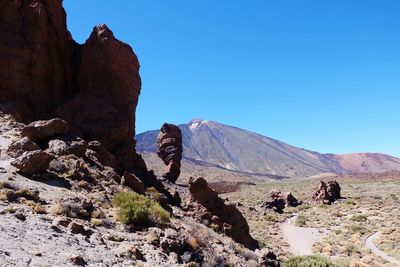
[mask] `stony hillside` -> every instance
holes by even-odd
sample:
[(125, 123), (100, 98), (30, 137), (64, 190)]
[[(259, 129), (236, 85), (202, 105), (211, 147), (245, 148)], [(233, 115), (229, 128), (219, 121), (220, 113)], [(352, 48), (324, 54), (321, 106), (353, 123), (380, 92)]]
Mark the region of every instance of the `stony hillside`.
[(151, 173), (135, 148), (135, 113), (141, 88), (141, 79), (139, 75), (139, 61), (130, 46), (116, 39), (111, 30), (105, 25), (96, 26), (85, 44), (76, 44), (66, 26), (66, 16), (61, 0), (0, 1), (0, 219), (0, 266), (278, 266), (279, 262), (272, 251), (259, 249), (259, 243), (250, 236), (248, 223), (238, 209), (219, 197), (202, 177), (193, 178), (185, 187)]
[[(252, 175), (260, 179), (266, 179), (272, 176), (281, 177), (306, 177), (322, 173), (370, 173), (383, 172), (391, 170), (400, 170), (400, 159), (381, 154), (367, 153), (339, 155), (329, 154), (324, 154), (295, 147), (274, 139), (234, 127), (211, 121), (194, 120), (186, 124), (179, 125), (183, 133), (184, 161), (189, 169), (195, 166), (205, 166)], [(137, 149), (149, 159), (153, 157), (148, 154), (157, 151), (154, 142), (158, 131), (149, 131), (136, 136), (137, 142)], [(151, 166), (158, 170), (157, 163)]]

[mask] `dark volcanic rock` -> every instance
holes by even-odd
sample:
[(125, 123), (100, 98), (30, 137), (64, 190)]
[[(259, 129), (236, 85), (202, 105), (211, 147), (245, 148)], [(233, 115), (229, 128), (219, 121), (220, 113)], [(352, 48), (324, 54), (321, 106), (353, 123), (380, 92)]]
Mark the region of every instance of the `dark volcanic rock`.
[(11, 144), (8, 149), (7, 152), (10, 156), (15, 157), (15, 158), (21, 156), (24, 152), (29, 151), (40, 150), (40, 148), (37, 144), (33, 142), (27, 137), (24, 137), (19, 140)]
[(141, 87), (141, 80), (139, 74), (139, 63), (137, 58), (130, 46), (117, 40), (109, 29), (104, 25), (100, 25), (95, 27), (90, 37), (83, 46), (78, 79), (80, 93), (73, 98), (58, 109), (58, 113), (64, 118), (80, 129), (89, 139), (98, 140), (110, 150), (114, 150), (120, 146), (127, 140), (131, 138), (135, 135), (135, 112)]
[(27, 175), (38, 174), (42, 173), (46, 171), (52, 159), (53, 159), (52, 156), (40, 150), (36, 150), (34, 151), (26, 152), (11, 163), (11, 165), (19, 169), (20, 172)]
[(167, 165), (166, 172), (163, 176), (174, 183), (178, 178), (180, 174), (181, 163), (183, 147), (182, 149), (182, 135), (181, 131), (178, 126), (172, 124), (164, 123), (157, 137), (157, 142), (158, 150), (157, 154), (163, 161)]
[(272, 190), (270, 193), (270, 198), (272, 199), (264, 203), (261, 207), (269, 209), (273, 209), (275, 211), (282, 214), (285, 207), (295, 207), (302, 204), (302, 202), (298, 200), (293, 196), (291, 192), (282, 193), (281, 191), (277, 190)]
[(337, 181), (330, 181), (327, 183), (320, 181), (320, 183), (314, 195), (314, 199), (320, 201), (321, 201), (325, 204), (330, 204), (341, 198), (341, 190), (340, 186)]
[(218, 196), (216, 192), (209, 188), (206, 180), (202, 178), (198, 178), (189, 180), (189, 189), (192, 196), (192, 200), (200, 204), (206, 208), (210, 214), (208, 219), (212, 220), (211, 214), (217, 216), (223, 223), (222, 227), (226, 235), (230, 236), (235, 241), (242, 244), (248, 248), (254, 249), (258, 247), (257, 241), (253, 239), (249, 233), (249, 227), (246, 220), (237, 208), (233, 205), (226, 205), (222, 199)]
[[(61, 0), (21, 0), (19, 1), (1, 1), (0, 6), (0, 105), (3, 110), (14, 115), (18, 119), (28, 123), (35, 119), (52, 118), (56, 114), (65, 119), (79, 136), (88, 141), (98, 140), (112, 153), (117, 153), (119, 164), (125, 168), (134, 169), (137, 162), (140, 170), (147, 171), (141, 158), (137, 156), (134, 142), (132, 138), (135, 134), (135, 112), (141, 88), (141, 80), (139, 74), (139, 62), (131, 47), (115, 38), (112, 32), (104, 25), (95, 27), (90, 37), (84, 45), (79, 45), (73, 41), (66, 27), (66, 16)], [(34, 131), (25, 133), (34, 142), (46, 141), (60, 132), (35, 136), (38, 134)]]
[(125, 172), (123, 176), (121, 178), (121, 184), (129, 187), (138, 193), (143, 194), (145, 193), (145, 186), (142, 181), (134, 175), (128, 172)]
[(67, 122), (58, 118), (48, 120), (42, 120), (33, 122), (28, 125), (22, 129), (21, 135), (27, 137), (35, 142), (42, 142), (50, 139), (55, 136), (67, 133), (69, 129), (69, 126)]
[(49, 1), (45, 0), (24, 0), (20, 1), (1, 1), (0, 8), (0, 99), (9, 101), (15, 104), (10, 110), (18, 117), (26, 119), (36, 115), (47, 115), (50, 111), (67, 97), (73, 94), (76, 87), (75, 77), (77, 73), (75, 56), (78, 51), (77, 44), (71, 39), (66, 27), (66, 16), (60, 0)]

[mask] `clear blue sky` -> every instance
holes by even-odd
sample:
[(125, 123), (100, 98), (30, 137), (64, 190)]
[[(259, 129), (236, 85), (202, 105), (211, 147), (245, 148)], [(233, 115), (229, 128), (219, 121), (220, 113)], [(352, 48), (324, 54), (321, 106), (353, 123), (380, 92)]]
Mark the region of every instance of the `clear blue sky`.
[(64, 5), (68, 13), (68, 26), (76, 41), (84, 43), (95, 24), (105, 23), (112, 29), (116, 37), (130, 44), (140, 59), (143, 85), (137, 113), (137, 132), (159, 128), (163, 122), (184, 123), (194, 118), (212, 120), (246, 129), (281, 140), (293, 145), (325, 153), (382, 152), (400, 157), (400, 1), (396, 0), (240, 0), (83, 0), (64, 0)]

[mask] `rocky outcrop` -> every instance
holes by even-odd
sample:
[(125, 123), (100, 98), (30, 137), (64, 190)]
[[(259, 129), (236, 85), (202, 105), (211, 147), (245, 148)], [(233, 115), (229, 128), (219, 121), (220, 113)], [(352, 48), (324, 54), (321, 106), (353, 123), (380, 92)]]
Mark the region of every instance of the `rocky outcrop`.
[(180, 174), (183, 147), (182, 149), (182, 135), (181, 131), (178, 126), (172, 124), (164, 123), (157, 137), (157, 142), (158, 150), (157, 154), (163, 161), (167, 165), (165, 174), (163, 176), (172, 182), (176, 182)]
[(213, 221), (214, 224), (218, 224), (218, 227), (223, 230), (224, 233), (232, 238), (232, 239), (248, 248), (253, 249), (258, 247), (257, 241), (253, 239), (249, 233), (249, 227), (245, 219), (237, 208), (233, 205), (226, 205), (222, 199), (218, 197), (217, 193), (208, 187), (207, 181), (203, 178), (198, 178), (189, 180), (189, 189), (193, 201), (198, 203), (206, 209), (201, 212), (201, 208), (196, 212), (196, 216), (202, 220)]
[[(131, 47), (115, 38), (112, 32), (104, 25), (96, 26), (85, 44), (79, 45), (73, 40), (66, 26), (66, 16), (61, 0), (22, 0), (20, 1), (1, 1), (0, 9), (0, 105), (3, 110), (14, 115), (17, 119), (27, 122), (37, 119), (51, 118), (56, 115), (69, 122), (74, 134), (88, 141), (97, 140), (117, 157), (122, 169), (135, 170), (137, 164), (140, 171), (147, 171), (141, 157), (136, 154), (135, 143), (132, 139), (135, 134), (135, 112), (141, 88), (141, 80), (139, 74), (139, 62)], [(36, 143), (52, 137), (42, 129), (59, 129), (61, 120), (55, 120), (45, 121), (51, 124), (50, 128), (46, 125), (33, 125), (23, 134)], [(64, 134), (67, 128), (60, 132), (55, 132), (50, 134)]]
[(141, 87), (141, 80), (139, 74), (139, 63), (137, 58), (132, 49), (128, 45), (117, 40), (109, 29), (104, 25), (100, 25), (95, 27), (90, 37), (82, 48), (81, 59), (78, 78), (79, 93), (56, 110), (58, 114), (78, 128), (89, 139), (94, 140), (98, 140), (109, 149), (113, 151), (135, 135), (135, 112)]
[(341, 188), (338, 182), (336, 180), (334, 181), (330, 181), (326, 183), (322, 181), (320, 181), (320, 183), (314, 195), (314, 199), (318, 201), (322, 201), (325, 204), (330, 204), (341, 198)]
[(77, 56), (79, 52), (79, 47), (72, 39), (66, 27), (66, 17), (61, 0), (50, 1), (46, 0), (22, 0), (18, 1), (1, 1), (0, 10), (0, 99), (9, 103), (9, 109), (19, 118), (27, 120), (37, 117), (47, 116), (52, 109), (74, 94), (77, 90), (76, 78), (77, 74)]
[(298, 200), (293, 196), (291, 192), (287, 192), (283, 193), (281, 191), (277, 190), (274, 190), (270, 191), (270, 200), (261, 205), (262, 208), (271, 209), (279, 213), (283, 213), (284, 208), (287, 207), (295, 207), (302, 204), (302, 202)]

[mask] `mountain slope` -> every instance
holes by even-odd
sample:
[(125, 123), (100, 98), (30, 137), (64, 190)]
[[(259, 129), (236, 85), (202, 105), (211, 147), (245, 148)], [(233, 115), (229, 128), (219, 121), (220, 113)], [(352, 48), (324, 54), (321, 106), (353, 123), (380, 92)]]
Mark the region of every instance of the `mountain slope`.
[[(325, 172), (343, 173), (380, 172), (391, 170), (400, 170), (400, 159), (385, 155), (368, 153), (343, 155), (323, 154), (295, 147), (274, 139), (234, 127), (211, 121), (196, 120), (179, 126), (182, 131), (184, 152), (184, 161), (197, 165), (209, 165), (232, 171), (261, 175), (274, 175), (286, 177), (304, 177)], [(136, 136), (138, 152), (157, 152), (155, 141), (158, 131), (149, 131)]]

